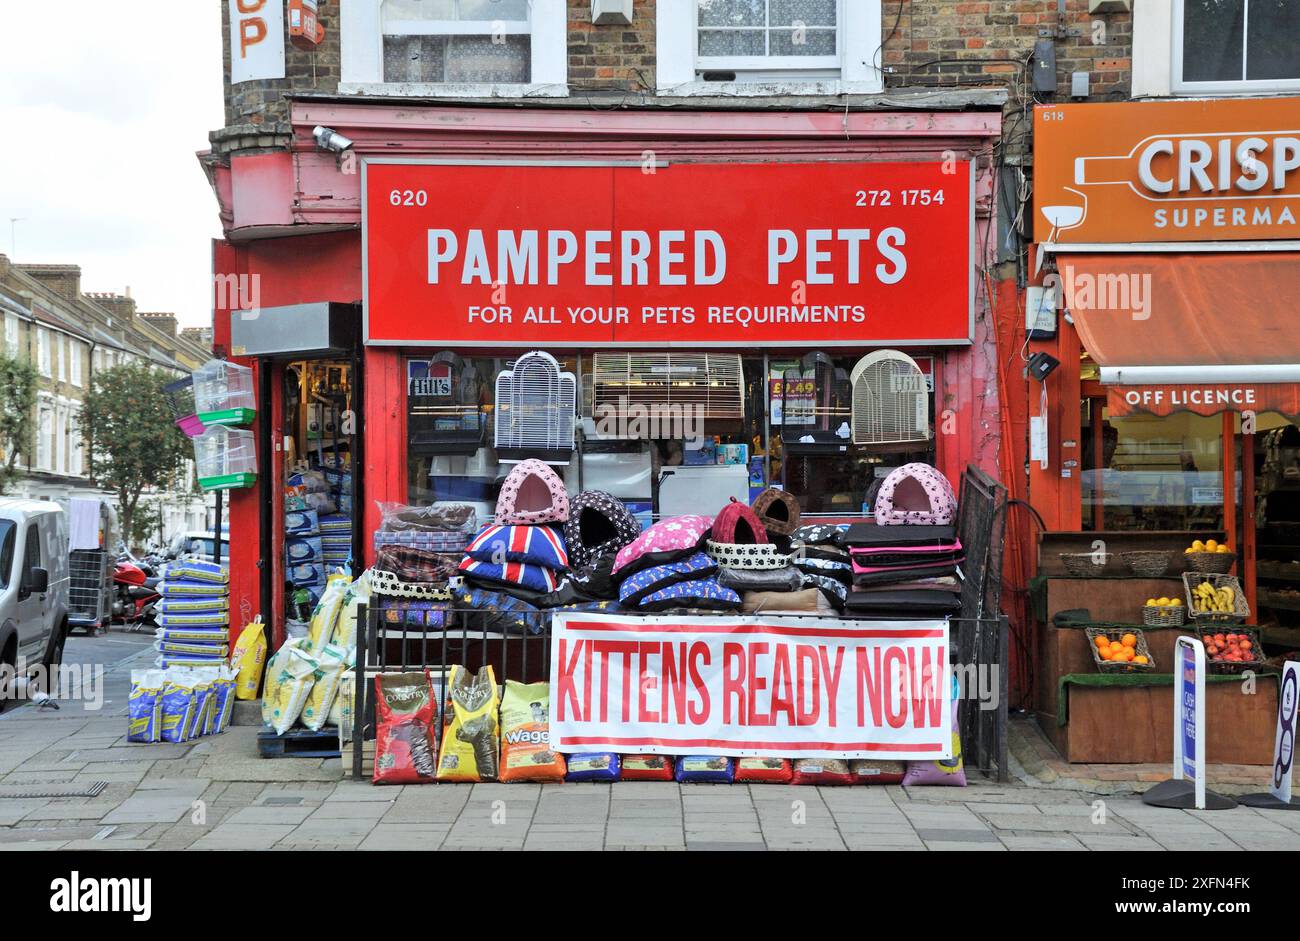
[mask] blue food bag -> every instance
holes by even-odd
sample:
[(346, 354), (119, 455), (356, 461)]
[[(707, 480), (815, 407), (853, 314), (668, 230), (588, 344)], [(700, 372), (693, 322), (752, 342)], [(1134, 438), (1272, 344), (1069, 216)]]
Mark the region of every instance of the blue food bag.
[(594, 781), (610, 782), (617, 781), (620, 776), (620, 759), (616, 753), (581, 753), (567, 756), (567, 771), (565, 780), (571, 782)]
[(676, 780), (681, 783), (732, 783), (734, 779), (734, 763), (732, 759), (720, 756), (680, 756), (676, 763)]

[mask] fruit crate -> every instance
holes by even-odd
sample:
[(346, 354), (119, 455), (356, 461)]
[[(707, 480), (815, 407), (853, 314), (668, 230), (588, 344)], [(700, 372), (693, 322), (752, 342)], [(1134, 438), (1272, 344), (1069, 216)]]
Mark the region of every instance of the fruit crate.
[[(1089, 648), (1100, 673), (1127, 673), (1152, 672), (1155, 668), (1155, 663), (1150, 651), (1143, 632), (1134, 628), (1124, 628), (1110, 629), (1098, 627), (1085, 628)], [(1133, 633), (1136, 639), (1135, 652), (1147, 659), (1147, 663), (1141, 664), (1129, 661), (1117, 662), (1102, 659), (1096, 643), (1096, 637), (1103, 636), (1113, 641), (1118, 641), (1127, 633)]]
[[(1193, 624), (1212, 623), (1232, 624), (1244, 622), (1251, 614), (1237, 577), (1231, 575), (1214, 573), (1186, 572), (1183, 576), (1187, 602), (1187, 612)], [(1196, 611), (1194, 589), (1203, 582), (1209, 582), (1215, 590), (1226, 587), (1232, 589), (1234, 594), (1234, 610), (1230, 612)]]
[[(1233, 625), (1231, 630), (1213, 632), (1219, 634), (1230, 634), (1244, 635), (1249, 639), (1254, 657), (1247, 661), (1228, 661), (1217, 659), (1206, 652), (1206, 673), (1217, 674), (1238, 674), (1250, 670), (1257, 670), (1264, 666), (1266, 660), (1262, 646), (1260, 631), (1255, 628)], [(1204, 633), (1199, 637), (1204, 645), (1206, 636), (1213, 638), (1213, 634)]]

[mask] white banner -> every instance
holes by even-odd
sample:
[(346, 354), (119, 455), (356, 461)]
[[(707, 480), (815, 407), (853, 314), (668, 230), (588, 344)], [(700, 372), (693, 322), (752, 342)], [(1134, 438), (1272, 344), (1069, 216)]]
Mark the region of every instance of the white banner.
[(557, 612), (552, 619), (550, 730), (552, 748), (565, 753), (600, 751), (655, 754), (894, 759), (944, 759), (952, 757), (952, 715), (947, 621), (864, 621), (790, 616), (714, 617), (636, 617)]
[(253, 80), (280, 79), (285, 77), (284, 18), (284, 0), (228, 0), (230, 32), (231, 70), (231, 85)]

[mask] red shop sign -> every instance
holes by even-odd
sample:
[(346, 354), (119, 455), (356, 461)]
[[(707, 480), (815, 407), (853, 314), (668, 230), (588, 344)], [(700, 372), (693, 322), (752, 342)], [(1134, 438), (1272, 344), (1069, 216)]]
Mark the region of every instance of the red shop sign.
[(376, 345), (584, 346), (776, 346), (951, 345), (971, 342), (974, 289), (973, 177), (969, 163), (677, 163), (669, 165), (439, 164), (369, 160), (363, 165), (366, 341)]

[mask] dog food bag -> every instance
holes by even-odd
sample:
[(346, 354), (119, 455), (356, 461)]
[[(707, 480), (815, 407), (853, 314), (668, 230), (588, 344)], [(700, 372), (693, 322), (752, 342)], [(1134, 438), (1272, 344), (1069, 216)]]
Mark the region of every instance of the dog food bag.
[(781, 783), (790, 783), (793, 775), (793, 766), (790, 759), (765, 757), (736, 758), (734, 779), (738, 782)]
[(210, 679), (201, 679), (194, 677), (187, 681), (193, 690), (194, 702), (194, 707), (191, 714), (190, 723), (186, 738), (192, 739), (204, 736), (210, 732), (210, 715), (213, 699), (214, 681)]
[(565, 758), (551, 749), (549, 739), (549, 683), (526, 684), (510, 680), (506, 684), (501, 706), (501, 767), (500, 780), (505, 781), (563, 781), (566, 773)]
[(847, 761), (839, 759), (809, 758), (795, 760), (792, 783), (798, 785), (848, 785), (855, 782)]
[(621, 780), (630, 781), (672, 781), (674, 773), (674, 762), (672, 757), (648, 754), (620, 755), (620, 764)]
[(734, 779), (734, 763), (732, 759), (720, 756), (678, 756), (676, 763), (676, 778), (677, 782), (714, 783), (731, 783)]
[(161, 723), (161, 742), (180, 743), (187, 740), (187, 734), (192, 725), (193, 712), (195, 707), (195, 698), (193, 688), (181, 682), (169, 680), (163, 686), (161, 697), (162, 702)]
[(433, 782), (437, 770), (433, 741), (437, 709), (427, 671), (393, 674), (381, 674), (375, 677), (377, 725), (373, 782), (377, 784), (419, 784)]
[(346, 729), (351, 727), (351, 722), (355, 701), (355, 684), (351, 677), (355, 661), (356, 652), (354, 648), (349, 651), (348, 661), (345, 667), (339, 689), (337, 691), (326, 722), (327, 726)]
[(451, 667), (447, 696), (450, 707), (449, 722), (444, 730), (437, 772), (438, 780), (467, 782), (494, 781), (498, 780), (499, 758), (498, 688), (492, 666), (485, 666), (475, 675), (461, 665)]
[(902, 783), (908, 763), (900, 761), (856, 759), (849, 762), (850, 768), (855, 784), (869, 784), (881, 785)]
[(211, 734), (223, 733), (229, 726), (236, 698), (236, 671), (229, 667), (223, 666), (218, 668), (217, 678), (214, 683)]
[(236, 695), (238, 699), (247, 701), (256, 699), (261, 680), (267, 647), (264, 625), (259, 617), (241, 630), (230, 660), (231, 667), (237, 671), (236, 688)]
[(369, 569), (347, 587), (330, 643), (345, 648), (355, 646), (358, 632), (358, 615), (360, 606), (371, 604), (372, 593)]
[(318, 661), (298, 646), (303, 641), (288, 641), (268, 662), (262, 708), (263, 722), (273, 728), (278, 736), (290, 730), (299, 718), (310, 694)]
[(351, 580), (349, 576), (342, 573), (329, 576), (325, 590), (311, 617), (308, 639), (308, 648), (310, 652), (317, 653), (330, 641)]
[(128, 742), (155, 743), (161, 740), (162, 690), (166, 682), (166, 673), (156, 670), (131, 671), (132, 685), (128, 700), (128, 715), (129, 719)]
[(967, 783), (961, 749), (960, 735), (955, 721), (952, 732), (953, 757), (945, 760), (931, 761), (911, 761), (907, 763), (907, 769), (901, 783), (905, 787), (921, 785), (931, 785), (965, 787)]
[(302, 723), (305, 727), (313, 731), (319, 731), (326, 723), (346, 665), (348, 652), (344, 649), (327, 643), (320, 652), (313, 685), (301, 715)]
[(565, 780), (571, 782), (611, 782), (620, 780), (620, 760), (618, 755), (613, 753), (582, 753), (569, 755), (567, 761), (568, 770)]

